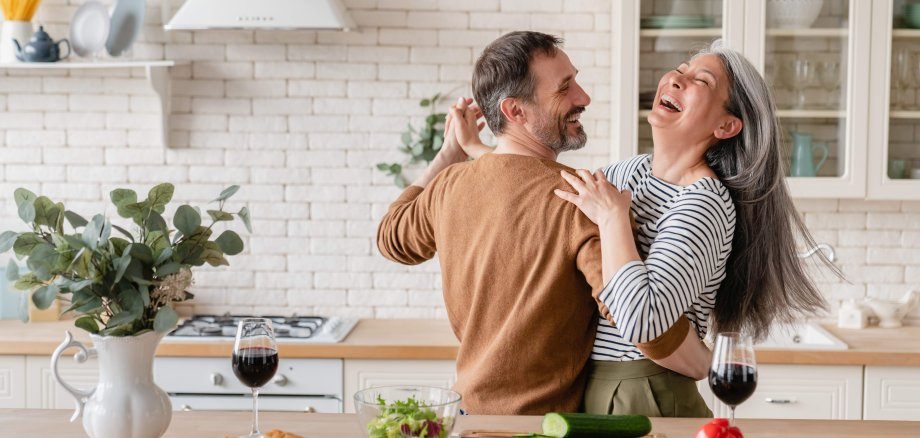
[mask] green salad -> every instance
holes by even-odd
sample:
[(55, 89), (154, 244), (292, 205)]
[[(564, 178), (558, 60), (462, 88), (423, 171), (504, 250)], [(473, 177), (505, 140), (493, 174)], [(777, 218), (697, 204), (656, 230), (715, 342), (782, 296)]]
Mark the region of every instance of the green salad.
[(454, 420), (450, 417), (438, 418), (434, 410), (418, 402), (414, 397), (410, 397), (405, 401), (399, 401), (389, 404), (378, 394), (377, 401), (381, 410), (376, 418), (369, 423), (367, 427), (370, 438), (397, 438), (408, 437), (431, 438), (446, 438), (449, 427), (444, 427)]

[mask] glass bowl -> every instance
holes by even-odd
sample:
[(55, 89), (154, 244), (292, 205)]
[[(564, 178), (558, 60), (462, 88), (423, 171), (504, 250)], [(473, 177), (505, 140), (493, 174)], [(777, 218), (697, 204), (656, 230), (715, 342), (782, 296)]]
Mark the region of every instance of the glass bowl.
[(453, 428), (458, 412), (461, 398), (460, 394), (449, 389), (435, 387), (403, 385), (370, 388), (356, 392), (354, 398), (356, 412), (361, 427), (369, 438), (417, 437), (426, 432), (425, 436), (431, 438), (445, 438), (449, 436)]

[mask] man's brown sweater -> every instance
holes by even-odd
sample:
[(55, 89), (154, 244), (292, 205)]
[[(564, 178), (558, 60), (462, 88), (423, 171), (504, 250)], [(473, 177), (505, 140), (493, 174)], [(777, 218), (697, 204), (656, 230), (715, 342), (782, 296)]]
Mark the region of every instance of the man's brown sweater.
[(518, 155), (488, 154), (475, 161), (453, 165), (441, 172), (425, 189), (408, 187), (390, 207), (379, 226), (377, 240), (382, 255), (402, 264), (419, 264), (439, 253), (445, 304), (451, 326), (460, 343), (457, 365), (458, 379), (455, 388), (463, 396), (462, 407), (471, 414), (543, 414), (550, 411), (578, 411), (585, 387), (585, 366), (593, 347), (599, 306), (593, 297), (603, 288), (599, 229), (573, 205), (553, 195), (553, 189), (572, 190), (560, 176), (560, 169), (573, 170), (554, 161)]

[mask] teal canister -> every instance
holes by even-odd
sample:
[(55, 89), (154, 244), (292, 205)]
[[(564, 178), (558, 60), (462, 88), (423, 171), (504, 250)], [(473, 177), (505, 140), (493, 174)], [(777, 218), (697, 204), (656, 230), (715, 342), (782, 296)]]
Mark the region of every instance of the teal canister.
[[(791, 177), (815, 177), (828, 156), (828, 149), (826, 145), (822, 143), (812, 143), (812, 135), (808, 133), (791, 132), (793, 144), (792, 155)], [(822, 156), (816, 166), (814, 163), (814, 151), (816, 148), (822, 152)]]

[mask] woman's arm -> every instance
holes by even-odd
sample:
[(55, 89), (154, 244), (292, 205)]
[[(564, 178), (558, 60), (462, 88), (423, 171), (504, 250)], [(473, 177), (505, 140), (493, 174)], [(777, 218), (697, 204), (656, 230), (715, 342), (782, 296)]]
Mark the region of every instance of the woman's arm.
[[(578, 178), (563, 172), (563, 176), (577, 191), (578, 195), (557, 190), (557, 195), (579, 207), (586, 215), (599, 226), (604, 281), (607, 285), (598, 297), (604, 316), (616, 325), (624, 339), (635, 344), (646, 356), (663, 366), (685, 375), (698, 379), (705, 377), (710, 359), (710, 352), (700, 341), (682, 312), (697, 297), (704, 287), (705, 280), (711, 277), (713, 265), (710, 252), (689, 250), (679, 255), (672, 252), (673, 247), (661, 252), (674, 255), (674, 259), (659, 265), (661, 254), (650, 254), (651, 266), (643, 263), (637, 251), (630, 223), (629, 209), (632, 194), (628, 191), (619, 192), (600, 172), (594, 174), (581, 170)], [(681, 240), (680, 232), (673, 235), (662, 229), (658, 237), (664, 240)], [(691, 246), (672, 241), (668, 245), (686, 249)], [(662, 267), (676, 272), (660, 273)]]

